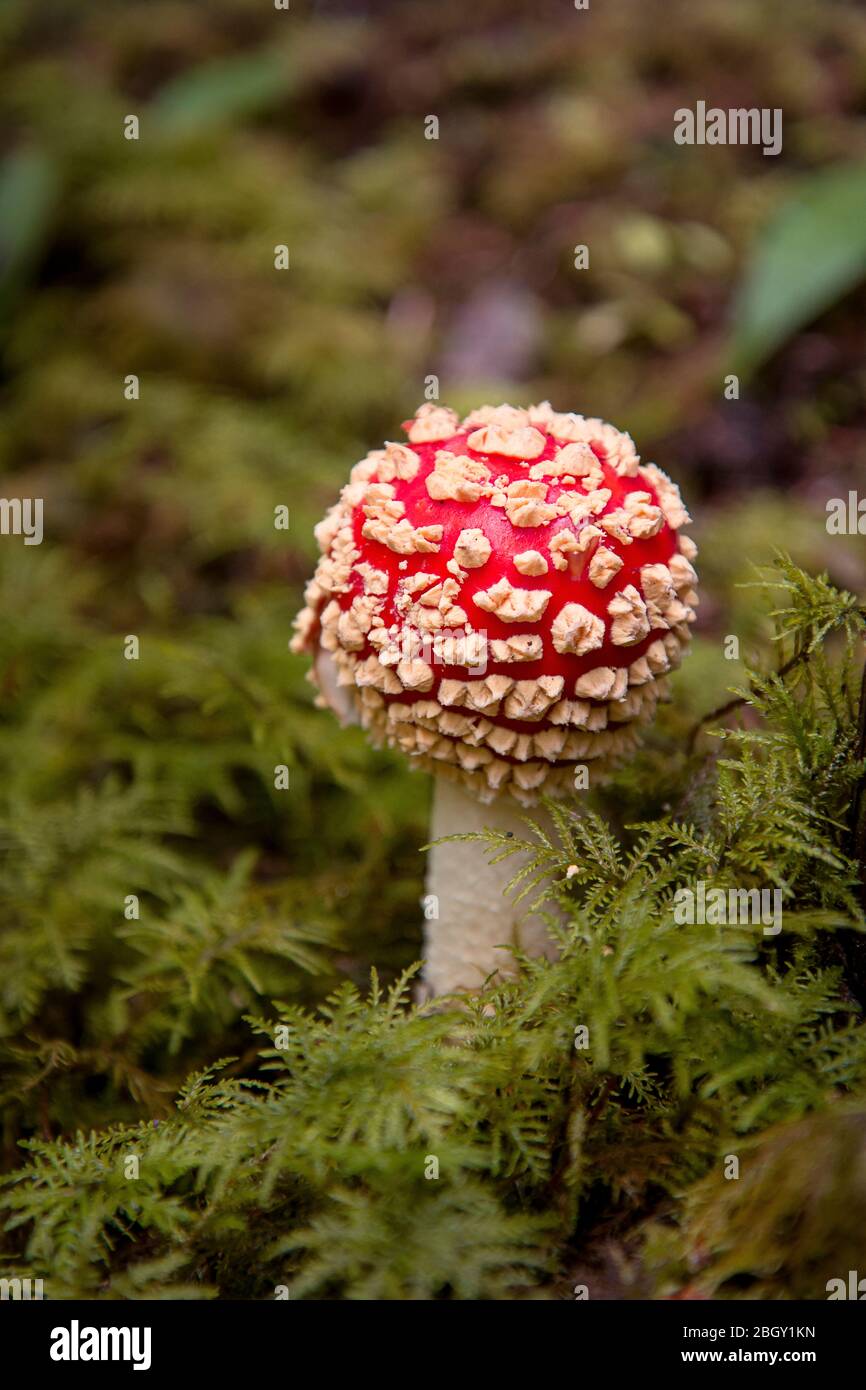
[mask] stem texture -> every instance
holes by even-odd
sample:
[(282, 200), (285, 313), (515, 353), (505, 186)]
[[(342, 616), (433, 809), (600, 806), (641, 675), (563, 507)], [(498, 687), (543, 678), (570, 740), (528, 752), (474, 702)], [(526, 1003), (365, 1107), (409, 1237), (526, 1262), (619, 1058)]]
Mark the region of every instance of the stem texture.
[[(425, 912), (439, 913), (425, 921), (424, 981), (429, 995), (478, 989), (493, 971), (504, 977), (515, 973), (514, 962), (505, 946), (517, 946), (531, 955), (554, 955), (555, 949), (543, 920), (529, 910), (526, 899), (516, 907), (504, 891), (524, 859), (519, 853), (496, 865), (488, 864), (484, 847), (478, 840), (434, 844), (429, 852)], [(486, 827), (526, 840), (530, 834), (523, 818), (526, 813), (509, 798), (500, 798), (485, 806), (456, 782), (436, 777), (431, 828), (431, 840), (448, 835), (481, 831)], [(550, 819), (540, 806), (531, 811), (532, 818), (547, 828)]]

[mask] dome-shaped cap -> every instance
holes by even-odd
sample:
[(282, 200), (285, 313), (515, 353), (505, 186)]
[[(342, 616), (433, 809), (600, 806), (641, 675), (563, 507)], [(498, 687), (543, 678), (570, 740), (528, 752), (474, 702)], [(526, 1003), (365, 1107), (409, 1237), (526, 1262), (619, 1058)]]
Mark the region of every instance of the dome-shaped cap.
[(526, 409), (484, 406), (461, 421), (446, 407), (425, 404), (406, 425), (408, 444), (388, 443), (355, 466), (338, 502), (316, 530), (322, 555), (299, 618), (293, 648), (328, 651), (374, 740), (402, 748), (418, 766), (458, 778), (483, 798), (506, 791), (525, 803), (572, 786), (575, 765), (592, 761), (599, 772), (637, 745), (636, 726), (649, 720), (665, 690), (664, 674), (679, 664), (697, 604), (694, 543), (680, 531), (689, 521), (677, 487), (655, 464), (642, 465), (630, 437), (601, 420), (556, 412), (546, 403)]

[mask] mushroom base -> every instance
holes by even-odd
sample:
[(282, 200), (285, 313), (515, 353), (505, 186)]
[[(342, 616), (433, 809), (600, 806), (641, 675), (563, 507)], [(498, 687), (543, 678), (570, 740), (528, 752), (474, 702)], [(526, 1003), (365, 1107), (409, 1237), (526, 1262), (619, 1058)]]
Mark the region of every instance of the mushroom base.
[[(428, 859), (423, 981), (427, 997), (479, 989), (489, 976), (508, 977), (517, 973), (510, 947), (531, 955), (554, 957), (557, 951), (542, 917), (530, 911), (526, 900), (517, 905), (506, 894), (507, 886), (526, 858), (517, 852), (498, 864), (488, 864), (484, 846), (476, 840), (432, 844)], [(490, 829), (523, 840), (532, 837), (520, 809), (511, 798), (499, 797), (485, 806), (459, 782), (437, 776), (434, 785), (431, 840)], [(550, 817), (542, 806), (535, 806), (531, 816), (547, 831), (554, 833)]]

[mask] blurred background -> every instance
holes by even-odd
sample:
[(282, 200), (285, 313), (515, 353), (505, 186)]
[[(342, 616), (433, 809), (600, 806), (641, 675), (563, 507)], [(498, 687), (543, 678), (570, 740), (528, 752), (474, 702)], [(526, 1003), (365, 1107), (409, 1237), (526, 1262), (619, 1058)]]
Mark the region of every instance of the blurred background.
[[(678, 681), (678, 717), (686, 721), (722, 700), (741, 670), (722, 656), (722, 636), (737, 633), (745, 655), (759, 651), (766, 631), (752, 591), (736, 588), (779, 546), (852, 589), (865, 584), (863, 538), (827, 536), (825, 504), (866, 480), (866, 22), (862, 6), (819, 0), (594, 0), (585, 12), (562, 0), (378, 4), (192, 0), (6, 0), (0, 12), (0, 265), (3, 495), (45, 498), (44, 544), (0, 537), (4, 931), (0, 935), (0, 1031), (6, 1067), (5, 1162), (17, 1163), (16, 1139), (162, 1112), (180, 1078), (221, 1054), (256, 1055), (241, 1019), (262, 997), (315, 1001), (341, 977), (363, 983), (375, 963), (388, 978), (418, 955), (427, 783), (312, 708), (304, 661), (287, 654), (291, 623), (315, 551), (311, 532), (352, 465), (414, 411), (432, 374), (447, 405), (540, 401), (610, 419), (679, 481), (697, 522), (703, 601), (695, 655)], [(783, 109), (783, 152), (674, 144), (674, 111), (697, 103)], [(274, 766), (290, 769), (289, 791), (274, 788)], [(139, 660), (124, 660), (125, 636), (139, 637)], [(577, 244), (589, 247), (589, 269), (574, 269)], [(288, 532), (273, 526), (280, 505), (291, 508)], [(274, 268), (279, 245), (289, 247), (289, 269)]]

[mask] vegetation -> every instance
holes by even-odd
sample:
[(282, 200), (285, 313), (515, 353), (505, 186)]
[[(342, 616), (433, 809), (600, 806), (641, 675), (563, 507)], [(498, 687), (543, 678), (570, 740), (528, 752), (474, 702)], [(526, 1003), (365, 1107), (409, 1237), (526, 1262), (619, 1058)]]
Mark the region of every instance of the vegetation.
[[(824, 1297), (826, 1281), (855, 1268), (866, 1086), (863, 742), (858, 727), (866, 581), (861, 538), (826, 534), (825, 498), (846, 496), (862, 463), (865, 384), (856, 353), (864, 304), (854, 230), (817, 289), (808, 274), (829, 227), (796, 203), (829, 164), (862, 171), (866, 41), (854, 7), (807, 2), (597, 7), (530, 17), (519, 4), (395, 6), (387, 26), (360, 21), (349, 3), (313, 17), (244, 0), (207, 5), (7, 1), (0, 16), (4, 156), (0, 163), (2, 494), (45, 499), (45, 543), (0, 535), (0, 1097), (3, 1111), (0, 1273), (42, 1276), (47, 1297), (217, 1297), (536, 1298), (701, 1294)], [(428, 783), (319, 711), (287, 639), (313, 552), (311, 531), (352, 464), (417, 406), (431, 371), (449, 404), (540, 399), (609, 416), (676, 476), (696, 517), (703, 604), (696, 646), (643, 750), (609, 785), (558, 809), (556, 843), (527, 828), (534, 866), (517, 890), (545, 896), (564, 947), (558, 963), (527, 962), (520, 981), (449, 1013), (409, 1003), (419, 946)], [(702, 90), (739, 105), (742, 78), (755, 105), (785, 106), (785, 152), (678, 149), (670, 139), (672, 111)], [(784, 931), (674, 923), (673, 893), (692, 883), (782, 890)], [(799, 302), (780, 312), (777, 245), (795, 259)], [(722, 393), (736, 351), (751, 366), (737, 401)], [(582, 280), (572, 267), (575, 243), (590, 243), (593, 268)], [(833, 175), (831, 225), (852, 200)], [(423, 140), (426, 113), (440, 113), (440, 140)], [(701, 726), (735, 686), (740, 704)], [(275, 245), (291, 248), (291, 270), (274, 270)], [(139, 114), (140, 140), (122, 138), (127, 114)], [(725, 1179), (726, 1155), (740, 1157), (740, 1181)], [(756, 577), (781, 542), (790, 556)]]
[[(817, 1113), (826, 1145), (850, 1145), (851, 1126), (866, 1122), (854, 1101), (866, 1084), (865, 980), (849, 942), (864, 924), (850, 810), (866, 769), (858, 732), (857, 647), (866, 628), (866, 611), (849, 595), (779, 562), (777, 628), (788, 676), (753, 673), (746, 701), (762, 722), (731, 735), (732, 749), (712, 767), (705, 751), (690, 757), (674, 720), (604, 794), (609, 804), (646, 808), (663, 759), (683, 792), (676, 810), (618, 828), (598, 812), (555, 802), (556, 842), (535, 828), (522, 843), (488, 832), (487, 852), (506, 855), (531, 846), (522, 892), (541, 892), (563, 949), (557, 963), (525, 961), (522, 977), (455, 1012), (409, 1006), (406, 973), (388, 989), (342, 984), (313, 1010), (291, 1000), (302, 971), (321, 979), (337, 925), (325, 910), (312, 914), (309, 883), (255, 888), (248, 854), (221, 876), (180, 851), (189, 805), (168, 806), (153, 789), (153, 768), (131, 755), (125, 784), (107, 774), (56, 821), (50, 841), (20, 814), (9, 820), (11, 898), (22, 918), (5, 939), (7, 1107), (27, 1137), (27, 1163), (10, 1174), (3, 1198), (10, 1250), (58, 1296), (271, 1296), (279, 1285), (301, 1295), (373, 1298), (532, 1296), (551, 1289), (604, 1213), (639, 1251), (648, 1212), (671, 1227), (651, 1241), (652, 1261), (631, 1253), (641, 1287), (666, 1288), (683, 1260), (701, 1287), (760, 1279), (765, 1290), (814, 1296), (838, 1249), (820, 1244), (844, 1222), (850, 1184), (860, 1202), (858, 1165), (835, 1164), (835, 1187), (811, 1242), (786, 1251), (787, 1286), (770, 1254), (781, 1233), (764, 1215), (762, 1246), (742, 1210), (737, 1217), (751, 1235), (732, 1255), (717, 1204), (701, 1196), (726, 1155), (741, 1153), (746, 1182), (721, 1204), (764, 1202), (761, 1172)], [(672, 905), (677, 888), (701, 881), (712, 887), (779, 887), (784, 901), (783, 933), (769, 937), (754, 925), (678, 925)], [(787, 1171), (776, 1205), (781, 1222), (806, 1198), (812, 1166)], [(170, 1097), (171, 1078), (229, 1038), (239, 1051), (196, 1072)], [(142, 893), (141, 918), (124, 921), (119, 905), (132, 872)], [(220, 781), (231, 784), (236, 748), (218, 741), (211, 754)]]

